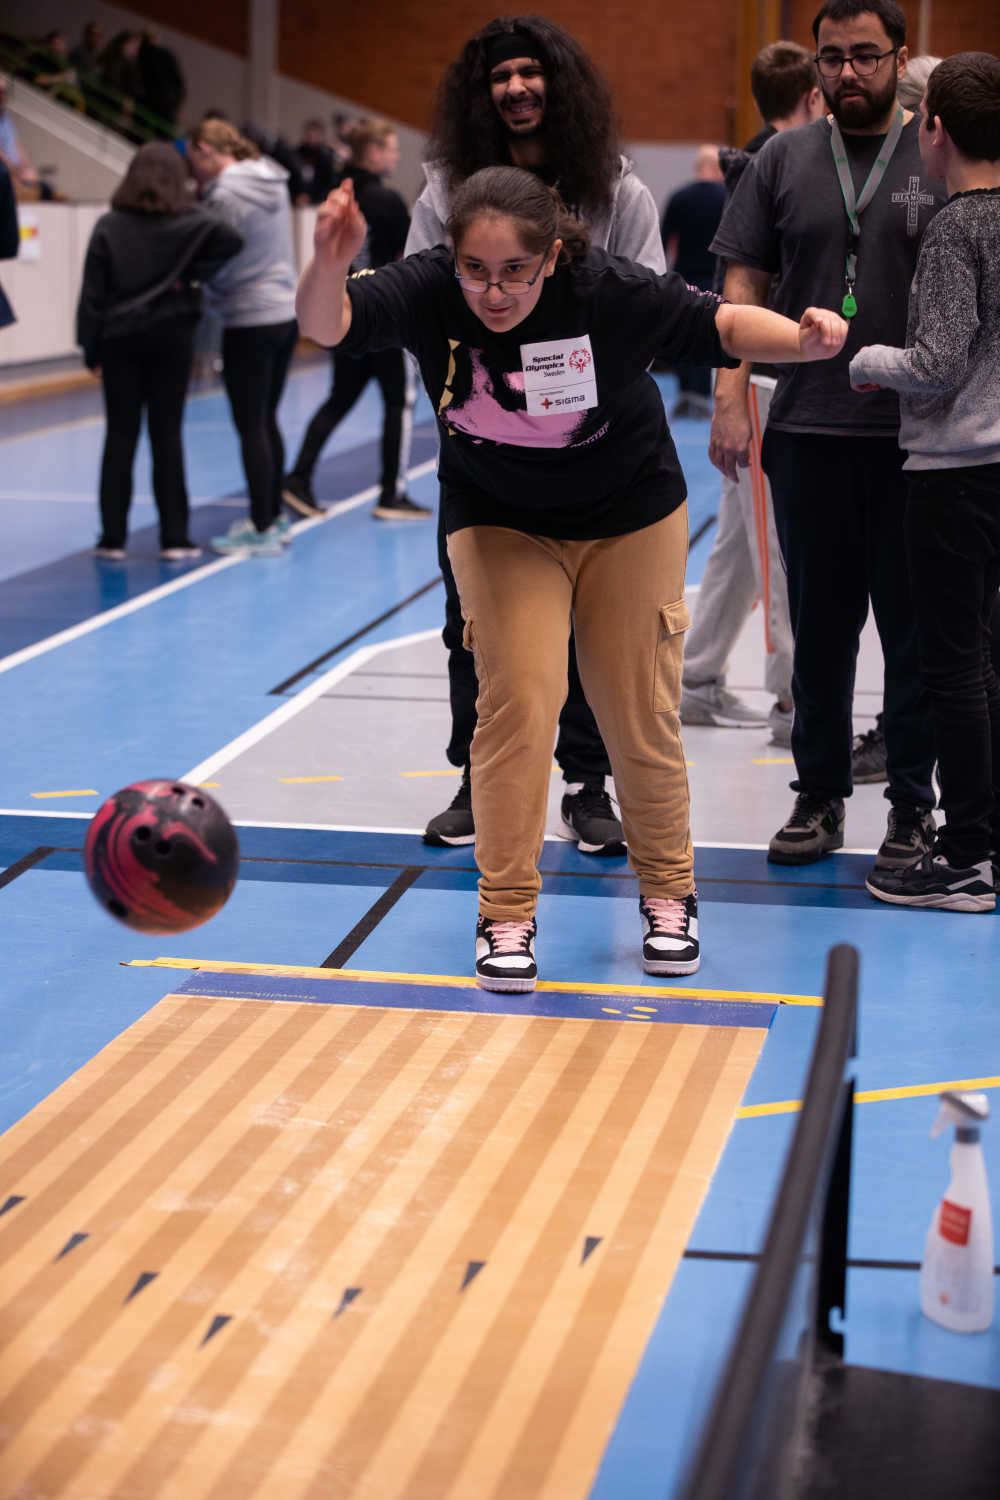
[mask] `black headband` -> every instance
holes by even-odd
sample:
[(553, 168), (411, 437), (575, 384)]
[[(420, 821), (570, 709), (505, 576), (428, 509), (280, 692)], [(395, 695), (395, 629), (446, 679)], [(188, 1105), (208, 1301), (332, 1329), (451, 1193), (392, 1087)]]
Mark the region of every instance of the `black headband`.
[(488, 73), (500, 64), (515, 58), (530, 58), (538, 61), (544, 65), (545, 60), (537, 40), (525, 31), (516, 30), (502, 33), (490, 39), (485, 48), (485, 59)]

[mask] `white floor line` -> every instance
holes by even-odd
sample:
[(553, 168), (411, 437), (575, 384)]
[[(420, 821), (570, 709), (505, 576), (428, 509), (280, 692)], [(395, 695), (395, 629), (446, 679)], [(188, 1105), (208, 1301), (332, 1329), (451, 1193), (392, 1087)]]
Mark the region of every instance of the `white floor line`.
[[(208, 562), (177, 579), (149, 590), (123, 604), (108, 610), (0, 659), (1, 674), (119, 620), (240, 562), (248, 560), (246, 554), (237, 554)], [(373, 485), (344, 500), (330, 505), (323, 515), (298, 521), (292, 528), (293, 534), (300, 534), (352, 510), (370, 501), (380, 493), (380, 485)], [(419, 478), (436, 467), (436, 458), (408, 470), (408, 478)]]
[(193, 783), (205, 782), (222, 767), (261, 741), (304, 709), (359, 666), (385, 651), (435, 638), (441, 633), (437, 627), (361, 648), (308, 685), (255, 725), (185, 774), (181, 779)]

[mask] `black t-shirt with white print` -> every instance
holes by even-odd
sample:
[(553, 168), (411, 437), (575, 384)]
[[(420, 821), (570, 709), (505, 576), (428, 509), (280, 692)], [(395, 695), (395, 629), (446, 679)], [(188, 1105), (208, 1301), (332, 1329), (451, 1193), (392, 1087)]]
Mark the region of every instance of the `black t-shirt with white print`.
[(568, 540), (621, 535), (661, 520), (684, 501), (687, 491), (657, 387), (647, 368), (654, 355), (666, 348), (675, 359), (711, 365), (736, 365), (723, 351), (714, 322), (720, 299), (691, 289), (676, 274), (661, 275), (596, 248), (546, 279), (538, 303), (526, 319), (509, 332), (492, 333), (470, 309), (455, 278), (452, 251), (439, 246), (348, 280), (353, 324), (338, 350), (350, 356), (400, 346), (413, 351), (438, 417), (441, 434), (439, 469), (448, 532), (473, 524), (498, 525)]

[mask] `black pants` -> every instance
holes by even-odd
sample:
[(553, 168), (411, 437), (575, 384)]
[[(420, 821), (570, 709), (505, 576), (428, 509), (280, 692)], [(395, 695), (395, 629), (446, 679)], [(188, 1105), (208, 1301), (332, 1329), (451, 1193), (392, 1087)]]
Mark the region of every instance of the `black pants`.
[(909, 472), (905, 532), (918, 632), (920, 664), (935, 734), (942, 805), (947, 821), (939, 836), (943, 852), (954, 866), (968, 866), (987, 859), (993, 849), (1000, 849), (1000, 685), (992, 658), (991, 620), (1000, 586), (1000, 463), (975, 467)]
[(907, 489), (902, 472), (903, 455), (894, 438), (811, 435), (777, 431), (768, 426), (762, 443), (762, 463), (772, 488), (777, 532), (786, 568), (794, 649), (792, 687), (795, 711), (791, 741), (797, 776), (791, 787), (825, 797), (851, 794), (852, 709), (859, 638), (871, 601), (884, 655), (883, 723), (887, 752), (887, 797), (894, 803), (928, 810), (935, 804), (931, 776), (935, 755), (932, 730), (920, 678), (915, 620), (902, 534)]
[(187, 541), (189, 510), (182, 441), (182, 418), (190, 372), (195, 324), (187, 318), (148, 332), (104, 341), (99, 351), (106, 417), (106, 432), (100, 479), (101, 546), (124, 548), (131, 500), (134, 457), (145, 409), (152, 453), (152, 484), (159, 517), (161, 547), (179, 546)]
[(381, 501), (389, 504), (396, 495), (406, 396), (406, 376), (403, 350), (390, 349), (354, 358), (332, 351), (332, 382), (329, 397), (311, 418), (292, 472), (296, 479), (308, 484), (323, 447), (332, 432), (353, 407), (371, 379), (375, 379), (381, 388), (385, 409), (381, 448)]
[[(471, 743), (477, 720), (476, 705), (478, 690), (473, 654), (463, 646), (464, 624), (459, 596), (447, 549), (442, 505), (439, 509), (438, 555), (445, 588), (445, 622), (442, 637), (447, 650), (452, 731), (446, 754), (451, 765), (463, 767), (468, 764)], [(568, 671), (568, 694), (560, 715), (555, 757), (567, 783), (599, 780), (611, 774), (610, 762), (592, 711), (585, 697), (578, 673), (574, 638), (571, 633), (569, 644)]]
[(297, 337), (297, 323), (293, 320), (280, 323), (225, 329), (222, 342), (223, 378), (240, 444), (252, 519), (257, 531), (265, 531), (281, 514), (281, 488), (284, 475), (284, 447), (276, 415)]
[[(707, 402), (711, 397), (713, 372), (710, 366), (680, 362), (673, 365), (678, 379), (680, 397), (691, 395), (703, 398)], [(709, 277), (685, 277), (689, 285), (704, 291), (712, 290), (713, 278)]]

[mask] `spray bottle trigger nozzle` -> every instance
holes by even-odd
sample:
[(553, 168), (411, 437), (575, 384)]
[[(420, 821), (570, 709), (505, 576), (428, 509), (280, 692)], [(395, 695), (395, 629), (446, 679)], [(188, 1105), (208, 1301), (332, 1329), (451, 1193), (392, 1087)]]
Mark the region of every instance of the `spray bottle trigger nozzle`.
[(989, 1099), (985, 1093), (962, 1093), (949, 1091), (941, 1094), (939, 1111), (930, 1132), (931, 1137), (937, 1137), (949, 1124), (959, 1128), (980, 1127), (989, 1117)]

